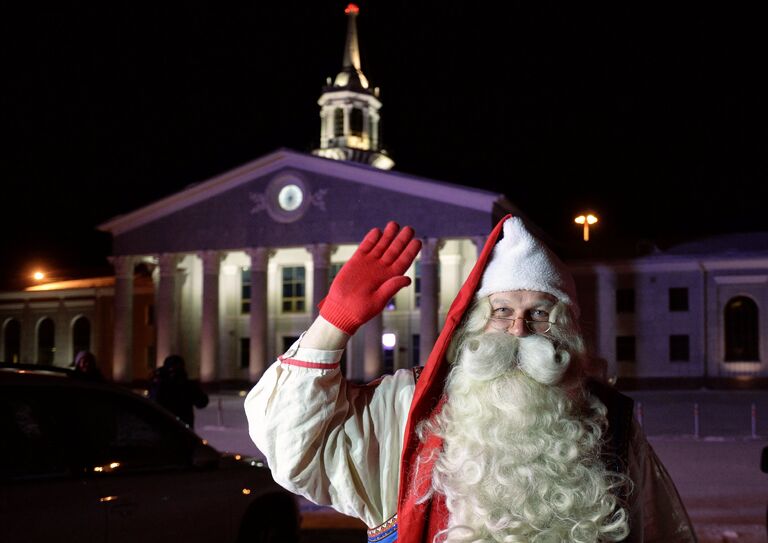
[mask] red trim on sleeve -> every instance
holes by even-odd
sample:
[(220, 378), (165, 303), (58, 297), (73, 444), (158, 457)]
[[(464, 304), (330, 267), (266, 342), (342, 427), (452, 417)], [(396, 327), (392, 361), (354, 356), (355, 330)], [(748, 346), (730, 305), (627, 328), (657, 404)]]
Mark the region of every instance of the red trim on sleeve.
[(327, 363), (311, 362), (305, 361), (289, 358), (278, 357), (279, 361), (283, 364), (293, 365), (295, 366), (314, 369), (334, 369), (338, 368), (340, 364), (339, 362), (333, 363)]

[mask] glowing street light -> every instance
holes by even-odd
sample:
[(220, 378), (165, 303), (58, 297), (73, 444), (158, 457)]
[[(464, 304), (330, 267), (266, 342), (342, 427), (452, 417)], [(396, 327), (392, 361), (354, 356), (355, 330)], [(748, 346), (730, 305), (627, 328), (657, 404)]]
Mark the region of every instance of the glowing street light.
[(395, 333), (383, 333), (382, 336), (382, 343), (383, 347), (387, 350), (392, 350), (396, 346), (397, 340)]
[(594, 224), (598, 222), (598, 218), (590, 213), (585, 215), (579, 215), (574, 219), (575, 223), (583, 225), (583, 237), (584, 241), (589, 241), (589, 226)]
[(37, 271), (33, 273), (33, 277), (35, 281), (41, 281), (45, 278), (45, 274), (44, 273), (40, 271)]

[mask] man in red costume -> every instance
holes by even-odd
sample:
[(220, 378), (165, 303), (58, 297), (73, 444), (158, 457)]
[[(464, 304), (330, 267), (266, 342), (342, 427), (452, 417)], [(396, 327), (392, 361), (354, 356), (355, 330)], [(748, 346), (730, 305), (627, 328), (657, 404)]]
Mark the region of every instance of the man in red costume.
[(369, 542), (510, 542), (695, 541), (695, 536), (674, 485), (632, 417), (632, 401), (606, 385), (587, 376), (588, 358), (577, 325), (578, 311), (573, 280), (558, 258), (527, 231), (521, 219), (507, 217), (494, 228), (475, 266), (450, 309), (444, 327), (424, 369), (401, 370), (365, 386), (349, 385), (339, 372), (339, 360), (350, 335), (382, 310), (389, 299), (411, 281), (403, 275), (421, 248), (411, 228), (389, 223), (383, 232), (374, 228), (340, 271), (320, 309), (320, 316), (292, 347), (271, 366), (245, 400), (251, 437), (266, 457), (275, 479), (288, 489), (364, 521), (369, 527)]

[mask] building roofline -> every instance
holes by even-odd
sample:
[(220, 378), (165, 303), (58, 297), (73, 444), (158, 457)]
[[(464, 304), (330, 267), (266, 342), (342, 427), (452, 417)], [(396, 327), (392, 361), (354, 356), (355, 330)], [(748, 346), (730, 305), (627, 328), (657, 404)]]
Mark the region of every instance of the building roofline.
[(129, 231), (225, 192), (251, 181), (256, 177), (264, 176), (287, 167), (305, 170), (387, 190), (474, 210), (491, 212), (495, 203), (505, 200), (502, 194), (396, 172), (382, 170), (369, 166), (319, 157), (284, 148), (280, 148), (255, 160), (182, 190), (129, 213), (117, 216), (97, 226), (98, 229), (116, 235)]
[(609, 269), (617, 273), (624, 273), (642, 271), (712, 271), (742, 269), (768, 269), (768, 255), (763, 254), (756, 255), (741, 254), (735, 255), (704, 255), (700, 254), (692, 255), (659, 255), (640, 257), (632, 259), (569, 260), (565, 263), (575, 275)]

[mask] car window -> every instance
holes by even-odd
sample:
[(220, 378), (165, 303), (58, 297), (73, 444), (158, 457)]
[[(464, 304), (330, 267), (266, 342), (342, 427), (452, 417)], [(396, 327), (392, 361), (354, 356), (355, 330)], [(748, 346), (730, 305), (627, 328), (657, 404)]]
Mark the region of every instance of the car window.
[(77, 413), (76, 419), (79, 427), (76, 433), (77, 440), (72, 444), (86, 471), (95, 471), (103, 473), (119, 473), (130, 471), (188, 467), (191, 461), (192, 440), (190, 435), (139, 399), (89, 390), (70, 399), (71, 413)]
[(69, 475), (103, 474), (189, 467), (196, 438), (139, 397), (135, 398), (107, 390), (57, 386), (31, 386), (27, 387), (10, 387), (0, 392), (0, 478), (11, 479)]
[(62, 427), (60, 415), (47, 407), (45, 399), (37, 396), (23, 393), (23, 391), (11, 389), (0, 391), (0, 455), (0, 479), (18, 479), (63, 476), (70, 473), (70, 466), (62, 446), (60, 431)]

